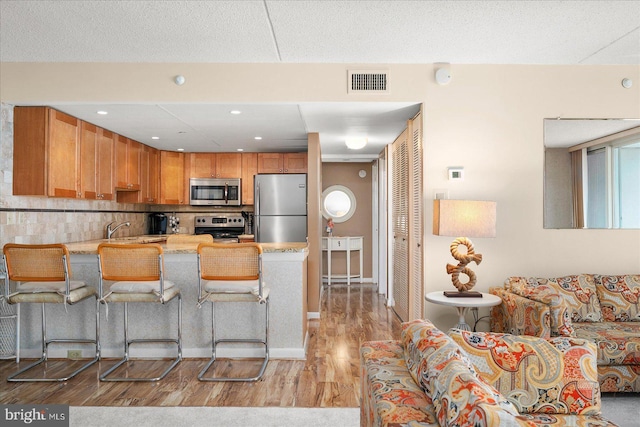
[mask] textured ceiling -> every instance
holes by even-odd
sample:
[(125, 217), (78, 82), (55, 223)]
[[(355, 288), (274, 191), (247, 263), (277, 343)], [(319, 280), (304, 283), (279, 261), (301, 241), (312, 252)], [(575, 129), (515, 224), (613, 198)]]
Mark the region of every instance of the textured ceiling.
[[(266, 63), (427, 63), (446, 62), (459, 64), (640, 64), (640, 1), (167, 1), (22, 1), (0, 0), (0, 62), (77, 62)], [(345, 135), (355, 132), (369, 135), (370, 144), (361, 154), (372, 156), (401, 131), (419, 107), (406, 104), (353, 104), (245, 105), (57, 105), (62, 110), (148, 144), (168, 149), (181, 147), (191, 151), (205, 150), (224, 151), (241, 147), (251, 151), (299, 149), (303, 147), (307, 132), (320, 132), (323, 154), (358, 158), (341, 143)], [(243, 127), (237, 125), (227, 112), (233, 108), (243, 109)], [(110, 110), (109, 116), (101, 118), (95, 116), (97, 108)], [(262, 136), (261, 146), (248, 144), (255, 136)], [(160, 140), (150, 141), (151, 135), (160, 136)]]
[(508, 64), (636, 64), (640, 62), (640, 1), (175, 1), (19, 1), (1, 0), (0, 60), (23, 62), (226, 62), (432, 63), (436, 62)]

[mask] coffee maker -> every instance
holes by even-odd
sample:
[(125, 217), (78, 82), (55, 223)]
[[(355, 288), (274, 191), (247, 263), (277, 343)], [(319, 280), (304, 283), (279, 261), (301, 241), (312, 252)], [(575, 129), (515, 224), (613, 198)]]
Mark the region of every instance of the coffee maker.
[(167, 226), (167, 218), (165, 214), (161, 213), (153, 213), (149, 214), (148, 225), (148, 235), (161, 235), (166, 234)]

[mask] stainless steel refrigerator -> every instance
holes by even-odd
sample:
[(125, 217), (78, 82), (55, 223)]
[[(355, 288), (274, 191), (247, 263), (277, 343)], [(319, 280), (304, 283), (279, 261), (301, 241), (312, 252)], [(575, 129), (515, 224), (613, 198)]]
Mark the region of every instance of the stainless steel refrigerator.
[(307, 174), (257, 174), (254, 180), (254, 225), (255, 241), (260, 242), (307, 242)]

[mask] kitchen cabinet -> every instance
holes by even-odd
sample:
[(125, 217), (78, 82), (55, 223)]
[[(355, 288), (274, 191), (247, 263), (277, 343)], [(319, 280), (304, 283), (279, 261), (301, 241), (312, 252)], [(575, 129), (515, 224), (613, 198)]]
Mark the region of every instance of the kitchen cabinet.
[(258, 172), (258, 153), (241, 153), (242, 166), (241, 187), (242, 205), (254, 205), (254, 177)]
[(160, 175), (160, 151), (154, 148), (145, 146), (143, 148), (143, 157), (142, 162), (144, 170), (142, 172), (143, 179), (145, 179), (142, 192), (143, 197), (142, 202), (150, 204), (159, 203)]
[(121, 135), (117, 135), (115, 145), (116, 181), (116, 189), (127, 191), (139, 191), (141, 187), (140, 165), (141, 149), (142, 145), (138, 142), (125, 137)]
[(81, 122), (80, 143), (80, 193), (82, 198), (89, 199), (98, 199), (97, 182), (97, 172), (96, 168), (98, 141), (98, 129), (96, 126), (86, 122)]
[(307, 155), (306, 151), (301, 153), (284, 153), (283, 156), (284, 173), (307, 173), (308, 169)]
[(95, 169), (96, 169), (97, 198), (101, 200), (113, 200), (115, 183), (114, 178), (114, 169), (115, 133), (98, 127), (97, 144), (97, 156)]
[(159, 203), (159, 170), (160, 166), (159, 161), (160, 155), (157, 149), (141, 144), (140, 161), (140, 168), (141, 184), (140, 191), (119, 191), (117, 195), (117, 201), (121, 203), (136, 203), (155, 204)]
[(14, 114), (13, 191), (13, 195), (36, 195), (58, 197), (76, 198), (80, 196), (80, 120), (71, 116), (47, 107), (14, 107)]
[(189, 199), (185, 189), (189, 188), (185, 185), (188, 180), (185, 174), (185, 157), (184, 153), (173, 152), (169, 151), (161, 151), (160, 156), (160, 204), (189, 204)]
[(189, 178), (237, 178), (241, 176), (242, 164), (241, 153), (189, 153)]
[(104, 200), (112, 200), (114, 188), (113, 175), (113, 133), (86, 122), (81, 122), (80, 143), (80, 197), (85, 199)]
[(302, 153), (258, 153), (258, 173), (307, 173), (307, 152)]

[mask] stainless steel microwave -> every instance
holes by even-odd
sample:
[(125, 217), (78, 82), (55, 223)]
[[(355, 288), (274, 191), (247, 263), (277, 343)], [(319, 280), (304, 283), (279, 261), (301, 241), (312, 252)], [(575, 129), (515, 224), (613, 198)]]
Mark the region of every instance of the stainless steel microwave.
[(190, 178), (190, 205), (201, 206), (241, 206), (241, 178), (231, 178), (227, 179), (219, 178)]

